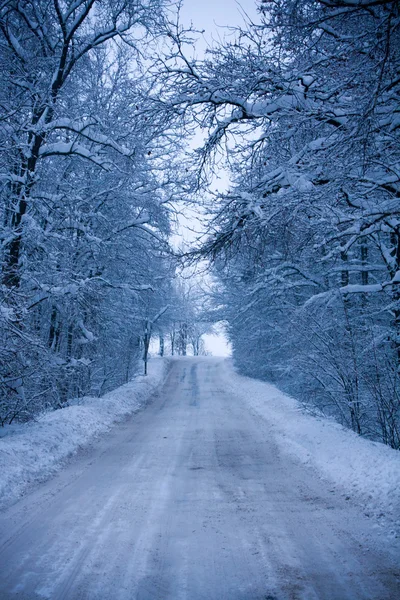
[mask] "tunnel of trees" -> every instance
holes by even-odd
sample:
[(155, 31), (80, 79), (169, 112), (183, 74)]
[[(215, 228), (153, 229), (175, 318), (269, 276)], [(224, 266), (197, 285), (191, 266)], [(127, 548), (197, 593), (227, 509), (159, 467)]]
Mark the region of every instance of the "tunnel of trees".
[[(179, 7), (167, 0), (3, 0), (0, 5), (0, 284), (0, 421), (27, 420), (40, 411), (64, 405), (69, 399), (86, 394), (102, 394), (132, 378), (150, 335), (160, 336), (173, 352), (184, 354), (190, 343), (195, 354), (203, 332), (197, 304), (187, 297), (186, 288), (176, 282), (179, 258), (170, 241), (177, 213), (184, 204), (197, 205), (206, 219), (206, 229), (185, 259), (208, 261), (213, 283), (206, 310), (227, 321), (234, 361), (242, 373), (271, 381), (361, 434), (400, 448), (400, 11), (398, 2), (382, 0), (273, 0), (258, 2), (259, 22), (244, 24), (196, 60), (192, 47), (197, 33), (180, 26)], [(209, 189), (219, 168), (229, 174), (229, 188), (221, 193)], [(205, 143), (192, 150), (199, 131)]]

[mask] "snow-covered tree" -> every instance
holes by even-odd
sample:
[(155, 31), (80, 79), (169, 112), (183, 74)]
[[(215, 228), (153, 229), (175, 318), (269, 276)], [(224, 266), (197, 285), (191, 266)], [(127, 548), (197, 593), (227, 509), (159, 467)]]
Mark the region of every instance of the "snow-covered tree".
[(199, 251), (213, 260), (224, 287), (233, 347), (238, 362), (255, 374), (288, 380), (290, 369), (296, 393), (303, 388), (304, 377), (320, 406), (331, 404), (335, 413), (358, 432), (377, 436), (394, 446), (399, 446), (399, 332), (400, 237), (399, 106), (400, 25), (398, 2), (330, 0), (280, 0), (260, 3), (261, 23), (237, 32), (237, 38), (211, 49), (205, 61), (192, 61), (185, 56), (182, 36), (176, 32), (176, 54), (166, 70), (165, 104), (200, 125), (206, 135), (205, 145), (195, 153), (200, 184), (214, 170), (224, 151), (232, 185), (227, 193), (213, 198), (209, 237)]
[(23, 418), (44, 407), (65, 402), (68, 398), (90, 392), (101, 393), (131, 377), (140, 354), (145, 297), (170, 284), (171, 269), (165, 268), (161, 279), (159, 263), (167, 261), (171, 197), (178, 193), (179, 182), (172, 185), (173, 153), (177, 155), (177, 141), (168, 133), (168, 121), (151, 122), (146, 115), (146, 102), (153, 82), (143, 76), (156, 39), (162, 33), (164, 14), (169, 3), (157, 0), (105, 2), (94, 0), (42, 2), (3, 1), (0, 10), (0, 59), (2, 78), (0, 85), (1, 272), (0, 355), (1, 419)]

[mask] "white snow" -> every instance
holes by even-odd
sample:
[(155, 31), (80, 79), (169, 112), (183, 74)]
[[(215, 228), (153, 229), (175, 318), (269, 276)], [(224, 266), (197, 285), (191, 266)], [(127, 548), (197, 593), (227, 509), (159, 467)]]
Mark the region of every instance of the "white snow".
[[(299, 447), (304, 447), (304, 427), (291, 431), (302, 416), (292, 401), (286, 401), (274, 388), (268, 396), (265, 385), (236, 376), (221, 358), (181, 357), (173, 362), (164, 388), (144, 411), (97, 443), (45, 485), (39, 487), (0, 516), (0, 598), (56, 600), (130, 600), (134, 599), (179, 600), (253, 600), (265, 598), (315, 600), (393, 600), (398, 598), (398, 562), (400, 539), (387, 538), (385, 532), (363, 514), (356, 502), (347, 499), (294, 456), (285, 453), (286, 445), (293, 454), (299, 452), (289, 444), (292, 434), (300, 436)], [(308, 417), (306, 431), (316, 436), (318, 432)], [(289, 421), (288, 436), (283, 435), (284, 419)], [(332, 439), (343, 447), (337, 434)], [(254, 409), (260, 401), (260, 413)], [(326, 447), (333, 454), (336, 448)]]
[[(298, 459), (316, 472), (344, 494), (362, 505), (364, 512), (389, 526), (390, 532), (398, 531), (400, 526), (400, 453), (380, 443), (373, 442), (360, 437), (331, 420), (309, 414), (302, 405), (270, 384), (238, 375), (229, 359), (223, 362), (221, 386), (231, 395), (247, 405), (250, 412), (255, 413), (267, 423), (270, 432), (282, 452)], [(10, 428), (9, 435), (0, 438), (0, 506), (6, 506), (16, 500), (30, 484), (46, 479), (63, 466), (65, 459), (96, 436), (109, 430), (113, 423), (134, 412), (144, 404), (164, 379), (167, 361), (153, 358), (149, 364), (149, 374), (147, 378), (141, 376), (101, 398), (84, 398), (76, 405), (43, 415), (34, 423)]]
[(0, 438), (0, 507), (7, 506), (21, 496), (29, 485), (46, 479), (62, 467), (66, 459), (81, 447), (87, 444), (95, 437), (108, 431), (115, 422), (136, 411), (143, 406), (156, 389), (164, 380), (167, 368), (167, 361), (155, 358), (149, 361), (149, 373), (147, 377), (139, 376), (125, 385), (107, 394), (101, 398), (87, 397), (81, 399), (78, 404), (44, 414), (34, 422), (4, 429)]
[(314, 83), (315, 79), (315, 77), (311, 75), (305, 75), (301, 76), (301, 78), (302, 83), (306, 86), (309, 87)]
[(248, 403), (249, 407), (270, 424), (272, 433), (282, 452), (295, 456), (341, 490), (343, 494), (362, 504), (365, 514), (379, 519), (382, 524), (387, 524), (392, 535), (400, 530), (400, 452), (378, 442), (373, 442), (361, 437), (330, 419), (310, 415), (299, 402), (280, 391), (277, 387), (268, 383), (241, 376), (235, 372), (231, 361), (227, 359), (225, 363), (224, 382), (227, 391)]

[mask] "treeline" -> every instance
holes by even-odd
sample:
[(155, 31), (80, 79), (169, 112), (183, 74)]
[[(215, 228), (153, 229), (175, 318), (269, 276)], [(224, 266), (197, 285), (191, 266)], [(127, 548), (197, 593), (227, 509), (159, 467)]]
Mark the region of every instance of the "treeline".
[(87, 394), (101, 394), (130, 379), (138, 368), (138, 358), (142, 357), (147, 323), (163, 316), (170, 301), (174, 270), (168, 245), (172, 215), (171, 200), (179, 195), (178, 171), (173, 158), (179, 154), (179, 143), (169, 130), (168, 122), (148, 115), (149, 92), (154, 86), (154, 78), (146, 72), (154, 62), (159, 38), (164, 35), (168, 3), (162, 0), (74, 1), (11, 0), (2, 2), (0, 9), (0, 224), (1, 291), (0, 306), (0, 423), (29, 418), (45, 408), (62, 406), (68, 399)]
[(213, 333), (213, 324), (215, 319), (205, 307), (204, 304), (207, 297), (204, 291), (199, 287), (198, 283), (194, 284), (187, 278), (175, 281), (170, 301), (170, 305), (166, 322), (159, 325), (157, 330), (159, 345), (158, 353), (162, 356), (167, 355), (187, 356), (185, 355), (202, 356), (208, 355), (203, 337), (206, 334)]
[(400, 448), (400, 105), (400, 10), (398, 2), (386, 0), (277, 0), (259, 3), (261, 22), (238, 30), (235, 36), (209, 51), (204, 62), (189, 60), (178, 43), (175, 69), (169, 70), (164, 101), (197, 121), (208, 132), (204, 146), (196, 152), (201, 183), (225, 155), (231, 183), (228, 193), (215, 194), (208, 206), (213, 215), (206, 242), (201, 244), (198, 253), (211, 259), (219, 287), (215, 300), (228, 321), (235, 362), (244, 373), (274, 381), (297, 396), (335, 416), (358, 433)]

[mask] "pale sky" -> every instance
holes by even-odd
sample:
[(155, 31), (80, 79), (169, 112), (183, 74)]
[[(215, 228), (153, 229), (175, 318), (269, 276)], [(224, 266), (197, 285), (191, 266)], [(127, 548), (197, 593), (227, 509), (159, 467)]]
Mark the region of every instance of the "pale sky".
[[(204, 55), (207, 45), (212, 45), (213, 41), (223, 40), (224, 36), (233, 35), (227, 28), (243, 25), (245, 16), (254, 21), (259, 21), (257, 10), (257, 4), (255, 0), (243, 0), (239, 2), (235, 0), (183, 0), (183, 4), (180, 17), (183, 25), (189, 27), (191, 23), (196, 30), (204, 30), (204, 34), (200, 35), (196, 43), (196, 56), (201, 59)], [(187, 217), (182, 216), (179, 220), (180, 224), (180, 235), (173, 240), (173, 245), (179, 245), (182, 239), (188, 243), (194, 242), (197, 236), (190, 228), (198, 232), (201, 227), (196, 223), (195, 210), (187, 211)], [(229, 177), (222, 169), (212, 184), (212, 189), (224, 192), (229, 186)], [(201, 144), (201, 136), (199, 136), (194, 145)]]
[[(258, 21), (255, 0), (243, 0), (239, 3), (234, 0), (184, 0), (181, 15), (181, 23), (187, 27), (192, 23), (194, 28), (198, 30), (204, 30), (204, 34), (199, 39), (196, 45), (196, 56), (201, 59), (208, 45), (212, 45), (213, 41), (221, 40), (231, 33), (225, 28), (241, 25), (244, 21), (244, 12), (252, 21)], [(231, 355), (231, 348), (223, 331), (220, 327), (218, 334), (207, 335), (203, 336), (206, 349), (215, 356), (227, 356)], [(191, 222), (180, 218), (182, 237), (187, 241), (193, 241), (196, 236), (184, 227)], [(221, 182), (215, 184), (220, 190), (227, 186), (224, 182), (225, 177), (222, 173)], [(192, 220), (192, 226), (198, 230), (196, 223)]]
[[(182, 21), (185, 25), (189, 25), (191, 20), (196, 29), (201, 30), (205, 30), (204, 37), (207, 43), (211, 43), (213, 39), (217, 40), (222, 38), (229, 33), (224, 27), (231, 26), (237, 26), (243, 24), (243, 13), (245, 13), (254, 21), (258, 21), (255, 0), (242, 0), (239, 3), (234, 0), (184, 0), (181, 15)], [(199, 58), (206, 47), (206, 43), (199, 42), (198, 47)]]
[(231, 356), (231, 347), (224, 333), (220, 332), (218, 335), (214, 334), (207, 334), (203, 336), (204, 345), (206, 350), (214, 356)]

